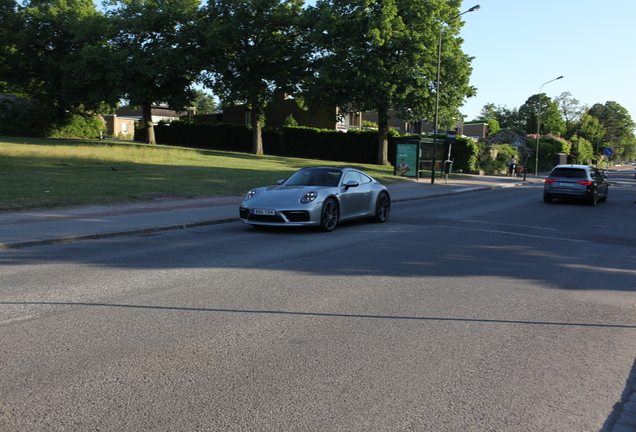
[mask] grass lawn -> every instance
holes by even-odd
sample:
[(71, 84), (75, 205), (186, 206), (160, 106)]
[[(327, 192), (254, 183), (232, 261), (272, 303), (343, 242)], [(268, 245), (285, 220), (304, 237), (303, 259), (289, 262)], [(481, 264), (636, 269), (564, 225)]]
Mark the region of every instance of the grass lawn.
[(257, 156), (243, 153), (190, 149), (113, 141), (0, 137), (0, 212), (15, 211), (39, 208), (67, 207), (80, 205), (143, 201), (152, 199), (157, 194), (173, 194), (190, 198), (209, 196), (240, 196), (255, 187), (271, 185), (302, 167), (323, 165), (340, 166), (352, 166), (368, 173), (384, 184), (405, 181), (393, 174), (393, 167), (268, 156)]

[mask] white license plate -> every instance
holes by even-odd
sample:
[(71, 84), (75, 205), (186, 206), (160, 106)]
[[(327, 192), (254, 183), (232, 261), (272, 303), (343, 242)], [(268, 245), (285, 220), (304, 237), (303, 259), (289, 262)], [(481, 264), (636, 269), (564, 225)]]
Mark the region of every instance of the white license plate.
[(258, 215), (275, 216), (275, 210), (271, 209), (253, 209), (252, 212), (253, 214)]
[(561, 187), (572, 188), (576, 186), (575, 184), (571, 183), (559, 183), (560, 188)]

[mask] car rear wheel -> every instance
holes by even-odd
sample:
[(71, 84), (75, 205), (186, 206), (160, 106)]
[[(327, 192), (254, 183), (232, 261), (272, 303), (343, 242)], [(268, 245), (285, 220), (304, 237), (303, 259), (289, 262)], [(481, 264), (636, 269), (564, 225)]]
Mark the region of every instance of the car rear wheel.
[(390, 212), (390, 205), (391, 207), (390, 199), (387, 193), (382, 192), (378, 197), (376, 205), (376, 211), (375, 215), (373, 219), (376, 222), (381, 223), (386, 222), (389, 216)]
[(337, 225), (339, 220), (339, 209), (337, 204), (335, 200), (330, 198), (324, 202), (321, 215), (320, 230), (324, 232), (329, 232), (333, 230)]
[(543, 197), (543, 201), (547, 203), (551, 203), (553, 198), (549, 195), (548, 194), (544, 194)]
[(596, 206), (598, 202), (599, 198), (598, 195), (598, 191), (599, 190), (595, 189), (592, 191), (592, 195), (590, 198), (588, 202), (588, 204), (592, 206)]

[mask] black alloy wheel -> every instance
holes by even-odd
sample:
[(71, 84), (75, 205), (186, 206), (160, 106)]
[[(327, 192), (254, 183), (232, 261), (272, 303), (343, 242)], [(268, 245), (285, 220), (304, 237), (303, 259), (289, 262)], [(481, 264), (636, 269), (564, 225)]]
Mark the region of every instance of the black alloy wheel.
[(378, 197), (376, 205), (376, 213), (373, 219), (376, 222), (381, 223), (385, 222), (388, 218), (390, 213), (390, 209), (391, 205), (389, 195), (382, 191)]

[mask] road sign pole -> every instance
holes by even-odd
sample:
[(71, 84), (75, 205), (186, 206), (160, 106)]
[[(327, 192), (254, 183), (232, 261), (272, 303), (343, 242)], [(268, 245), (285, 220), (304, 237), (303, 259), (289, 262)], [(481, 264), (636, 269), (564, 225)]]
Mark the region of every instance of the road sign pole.
[(605, 154), (608, 158), (607, 157), (606, 172), (606, 176), (610, 175), (609, 174), (609, 165), (611, 157), (613, 154), (613, 149), (609, 147), (608, 147), (604, 149), (604, 156)]

